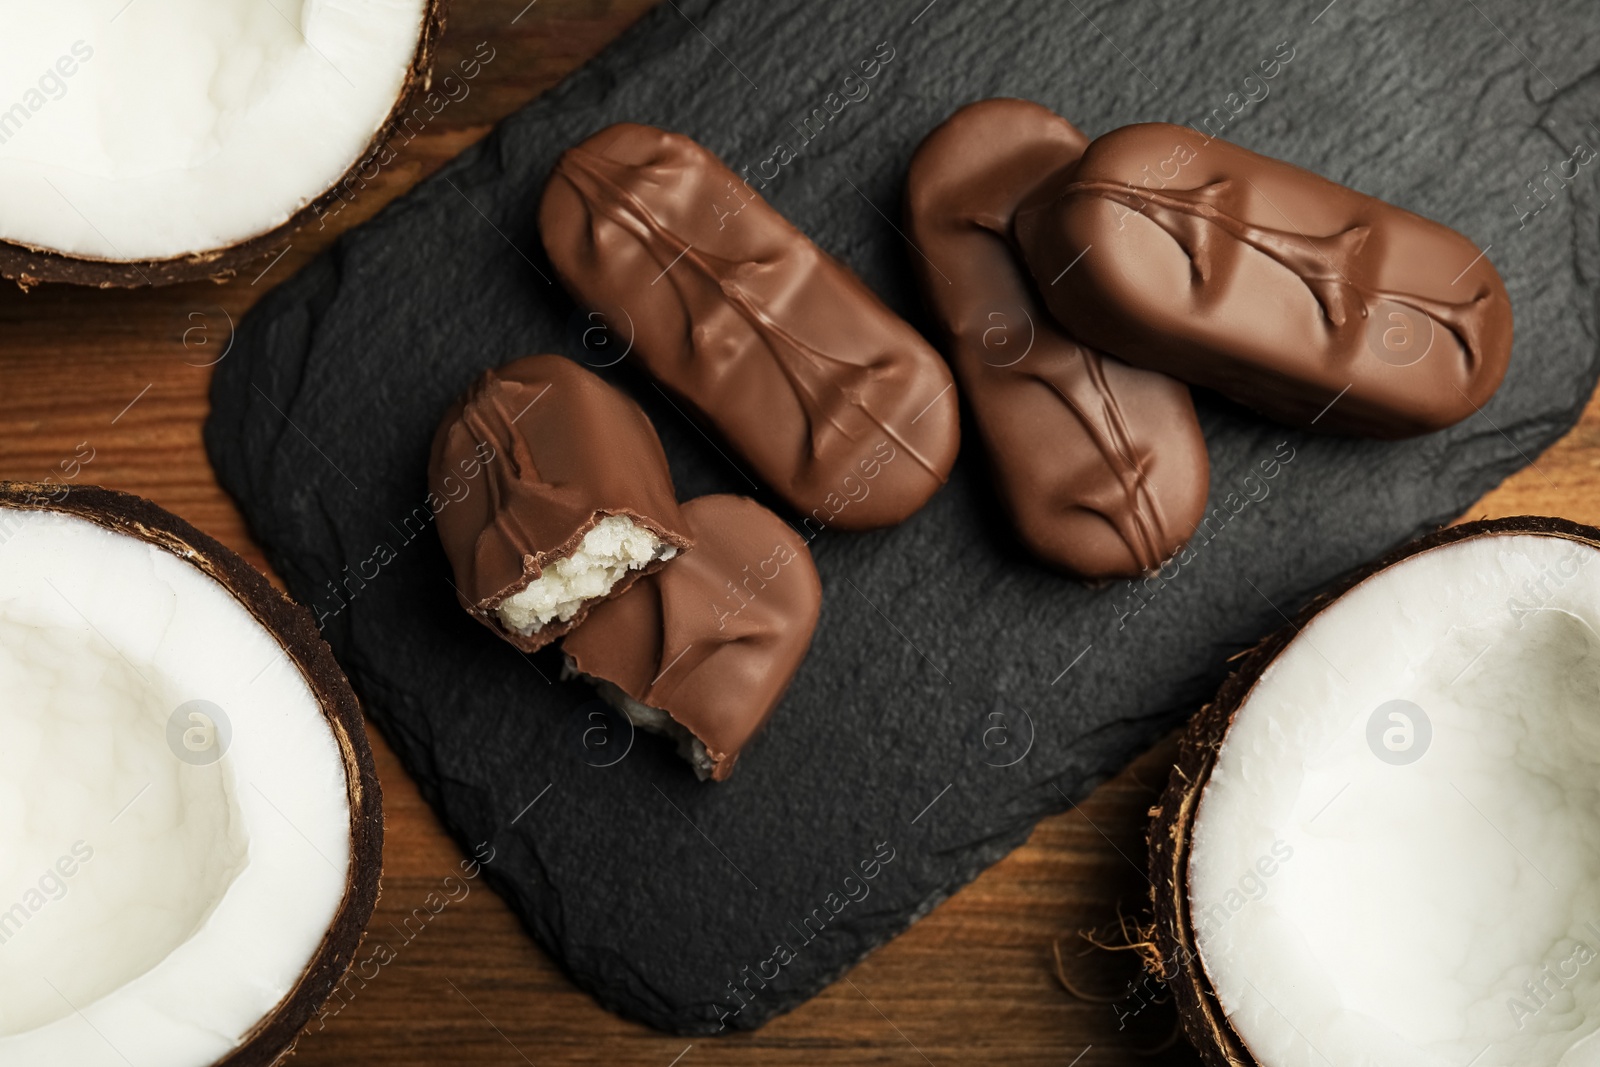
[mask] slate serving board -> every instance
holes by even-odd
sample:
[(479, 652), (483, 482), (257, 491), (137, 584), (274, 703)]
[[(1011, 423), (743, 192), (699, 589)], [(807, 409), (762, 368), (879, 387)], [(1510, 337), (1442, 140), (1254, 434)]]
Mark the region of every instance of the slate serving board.
[[(295, 596), (312, 606), (368, 709), (461, 845), (495, 849), (486, 876), (578, 983), (615, 1011), (682, 1033), (752, 1027), (802, 1002), (1025, 839), (1037, 818), (1064, 809), (1208, 697), (1228, 659), (1341, 572), (1460, 511), (1573, 425), (1596, 379), (1597, 165), (1570, 162), (1576, 143), (1600, 147), (1600, 30), (1588, 2), (1302, 3), (918, 0), (889, 4), (679, 1), (657, 9), (603, 55), (273, 292), (246, 320), (216, 375), (205, 439), (217, 471)], [(1444, 433), (1398, 444), (1329, 439), (1274, 426), (1207, 393), (1197, 397), (1211, 454), (1214, 531), (1141, 599), (1127, 582), (1096, 589), (1050, 574), (1017, 549), (997, 511), (971, 429), (951, 484), (901, 528), (861, 535), (825, 532), (812, 543), (826, 598), (813, 650), (784, 704), (726, 785), (699, 784), (666, 744), (604, 716), (583, 683), (561, 683), (555, 651), (523, 657), (457, 608), (425, 498), (429, 435), (446, 404), (484, 368), (530, 352), (561, 350), (602, 367), (613, 355), (553, 283), (534, 227), (538, 192), (558, 152), (614, 120), (644, 121), (687, 132), (739, 167), (777, 174), (767, 195), (777, 207), (926, 331), (897, 223), (903, 171), (919, 139), (960, 104), (996, 94), (1038, 99), (1094, 134), (1136, 120), (1191, 122), (1450, 224), (1489, 249), (1513, 296), (1518, 343), (1507, 382), (1483, 413)], [(637, 396), (661, 432), (681, 497), (731, 490), (771, 499), (625, 360), (599, 371)], [(1293, 56), (1270, 81), (1244, 81), (1286, 42)], [(805, 142), (800, 120), (861, 90)], [(876, 77), (844, 82), (876, 53)]]

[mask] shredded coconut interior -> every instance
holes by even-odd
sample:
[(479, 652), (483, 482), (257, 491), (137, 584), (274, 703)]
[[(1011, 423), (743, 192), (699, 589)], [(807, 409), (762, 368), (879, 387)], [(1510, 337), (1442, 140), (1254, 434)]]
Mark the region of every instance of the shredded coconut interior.
[(541, 575), (495, 608), (502, 623), (511, 631), (527, 637), (554, 621), (568, 622), (587, 601), (606, 596), (626, 573), (643, 568), (654, 561), (672, 559), (677, 549), (623, 515), (606, 516), (589, 531), (575, 552), (545, 567)]

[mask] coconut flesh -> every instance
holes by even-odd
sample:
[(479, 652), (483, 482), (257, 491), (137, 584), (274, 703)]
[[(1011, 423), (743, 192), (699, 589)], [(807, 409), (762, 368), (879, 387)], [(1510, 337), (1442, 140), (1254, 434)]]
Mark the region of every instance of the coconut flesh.
[(278, 640), (218, 582), (176, 555), (147, 542), (59, 512), (0, 508), (0, 847), (0, 1067), (31, 1065), (201, 1067), (227, 1056), (292, 992), (321, 944), (346, 893), (352, 842), (346, 768), (315, 695)]
[(505, 628), (523, 636), (532, 635), (553, 621), (567, 622), (589, 601), (607, 596), (623, 577), (656, 561), (673, 559), (678, 548), (663, 541), (652, 531), (621, 515), (609, 515), (597, 521), (572, 553), (548, 564), (540, 575), (494, 608)]
[(1266, 668), (1237, 709), (1195, 813), (1188, 866), (1190, 918), (1201, 965), (1234, 1032), (1262, 1067), (1377, 1065), (1388, 1067), (1577, 1067), (1600, 1060), (1600, 755), (1600, 551), (1580, 540), (1524, 533), (1473, 537), (1422, 551), (1368, 578), (1318, 613)]
[(363, 156), (405, 88), (428, 8), (425, 0), (78, 0), (70, 3), (0, 2), (0, 240), (86, 259), (121, 261), (158, 260), (227, 248), (282, 225), (335, 183)]

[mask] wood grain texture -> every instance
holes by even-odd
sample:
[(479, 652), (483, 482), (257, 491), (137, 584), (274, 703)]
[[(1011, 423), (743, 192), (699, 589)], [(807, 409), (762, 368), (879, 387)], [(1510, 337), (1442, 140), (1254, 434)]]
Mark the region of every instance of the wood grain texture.
[[(611, 1016), (568, 982), (482, 882), (424, 923), (410, 918), (462, 860), (386, 745), (373, 731), (389, 824), (384, 889), (371, 934), (392, 946), (396, 958), (302, 1038), (295, 1065), (575, 1064), (980, 1064), (1039, 1065), (1197, 1062), (1183, 1046), (1134, 1061), (1134, 1052), (1159, 1046), (1172, 1029), (1171, 1009), (1130, 993), (1135, 954), (1091, 948), (1080, 932), (1117, 944), (1119, 914), (1136, 915), (1142, 906), (1145, 811), (1165, 781), (1173, 744), (1160, 745), (1074, 810), (1043, 821), (1028, 843), (808, 1004), (755, 1033), (693, 1040), (662, 1035)], [(212, 363), (225, 353), (231, 325), (269, 288), (301, 266), (343, 229), (366, 218), (488, 131), (493, 122), (549, 87), (644, 12), (651, 0), (456, 1), (438, 64), (442, 74), (487, 41), (496, 54), (462, 99), (451, 104), (325, 227), (303, 230), (272, 260), (223, 285), (204, 283), (148, 292), (102, 292), (45, 286), (28, 293), (0, 288), (0, 478), (89, 481), (145, 495), (197, 525), (265, 569), (264, 558), (213, 477), (200, 440)], [(1600, 407), (1593, 399), (1575, 431), (1469, 511), (1470, 518), (1539, 512), (1600, 524)], [(1087, 997), (1075, 1000), (1057, 982), (1051, 945), (1060, 938), (1066, 977)]]

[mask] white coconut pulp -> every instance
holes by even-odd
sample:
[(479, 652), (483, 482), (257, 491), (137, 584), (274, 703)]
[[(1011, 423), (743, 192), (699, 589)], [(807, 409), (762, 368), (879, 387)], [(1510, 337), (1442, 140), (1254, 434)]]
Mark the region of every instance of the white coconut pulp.
[(586, 602), (606, 596), (629, 571), (640, 569), (655, 561), (672, 559), (678, 550), (648, 529), (619, 514), (604, 517), (589, 530), (576, 551), (546, 566), (540, 576), (496, 606), (498, 615), (508, 629), (525, 636), (535, 633), (554, 620), (569, 621)]
[[(199, 1067), (223, 1057), (292, 990), (319, 945), (345, 892), (350, 843), (346, 774), (336, 742), (308, 685), (273, 637), (222, 586), (171, 553), (72, 516), (0, 509), (0, 1067), (58, 1064), (79, 1067)], [(168, 742), (173, 711), (197, 699), (221, 708), (226, 723), (183, 718), (180, 742)], [(205, 752), (207, 740), (232, 732), (220, 760)]]
[(396, 102), (420, 38), (425, 0), (0, 0), (0, 239), (86, 258), (117, 260), (159, 259), (224, 248), (277, 227), (337, 182), (364, 152)]
[[(1318, 615), (1264, 673), (1237, 712), (1197, 811), (1190, 867), (1192, 913), (1202, 962), (1234, 1030), (1265, 1067), (1484, 1067), (1600, 1064), (1600, 749), (1600, 552), (1552, 535), (1483, 536), (1426, 551), (1370, 578)], [(1385, 709), (1369, 745), (1369, 722), (1377, 709), (1393, 700), (1410, 701), (1425, 714), (1433, 736), (1415, 757), (1428, 728), (1404, 705)]]

